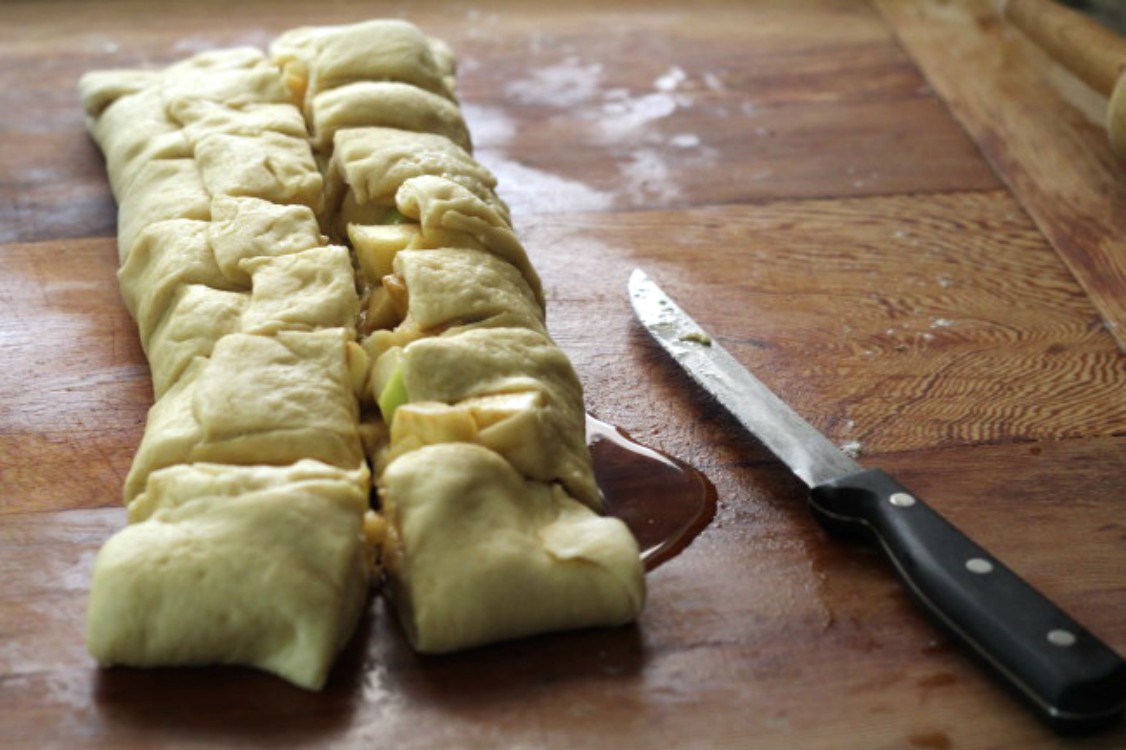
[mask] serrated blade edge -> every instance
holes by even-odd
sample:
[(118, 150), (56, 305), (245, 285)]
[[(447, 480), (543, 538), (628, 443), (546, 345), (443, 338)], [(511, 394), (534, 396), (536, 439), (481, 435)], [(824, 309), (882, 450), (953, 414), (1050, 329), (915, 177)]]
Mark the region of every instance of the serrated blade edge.
[(786, 404), (726, 351), (670, 298), (641, 269), (635, 269), (629, 278), (629, 297), (636, 315), (649, 334), (686, 372), (697, 384), (712, 396), (808, 486), (812, 487), (863, 470), (860, 466)]

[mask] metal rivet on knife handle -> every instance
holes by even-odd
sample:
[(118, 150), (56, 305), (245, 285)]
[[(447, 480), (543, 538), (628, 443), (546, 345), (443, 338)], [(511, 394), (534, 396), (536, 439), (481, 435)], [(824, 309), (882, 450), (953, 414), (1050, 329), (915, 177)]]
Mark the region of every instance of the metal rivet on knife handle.
[(1077, 640), (1075, 634), (1070, 631), (1062, 629), (1053, 629), (1047, 635), (1047, 639), (1052, 645), (1060, 647), (1069, 647), (1074, 645)]
[(916, 500), (912, 495), (906, 493), (898, 492), (891, 495), (889, 499), (890, 503), (898, 507), (909, 507), (915, 504)]
[[(913, 597), (934, 620), (977, 657), (1057, 731), (1070, 733), (1107, 727), (1126, 710), (1126, 660), (883, 470), (864, 469), (783, 402), (661, 291), (644, 273), (636, 269), (630, 277), (631, 301), (639, 319), (658, 344), (705, 390), (810, 488), (810, 505), (817, 516), (831, 530), (859, 532), (878, 543)], [(696, 345), (701, 334), (713, 343), (709, 346)]]
[(992, 563), (983, 558), (974, 557), (967, 560), (965, 566), (970, 572), (981, 575), (990, 573), (994, 570)]

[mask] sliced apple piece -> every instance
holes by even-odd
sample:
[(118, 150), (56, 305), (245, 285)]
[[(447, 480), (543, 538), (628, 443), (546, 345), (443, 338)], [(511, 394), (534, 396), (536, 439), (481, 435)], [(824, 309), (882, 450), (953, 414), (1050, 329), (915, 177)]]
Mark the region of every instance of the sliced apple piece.
[(360, 268), (365, 278), (372, 283), (393, 272), (393, 259), (398, 252), (410, 245), (419, 234), (419, 227), (414, 224), (396, 224), (378, 225), (353, 223), (346, 226), (349, 240), (356, 253)]

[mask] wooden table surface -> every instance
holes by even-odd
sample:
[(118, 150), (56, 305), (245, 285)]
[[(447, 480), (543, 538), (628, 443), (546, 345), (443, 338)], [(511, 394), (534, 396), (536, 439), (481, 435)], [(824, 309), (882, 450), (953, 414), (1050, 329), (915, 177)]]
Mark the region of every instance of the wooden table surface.
[[(0, 744), (9, 747), (662, 748), (1126, 748), (1123, 726), (1091, 738), (1063, 741), (1041, 726), (920, 617), (874, 551), (826, 536), (806, 511), (802, 487), (660, 356), (630, 315), (624, 283), (635, 265), (654, 276), (735, 355), (835, 441), (859, 441), (867, 464), (890, 470), (1120, 651), (1126, 651), (1126, 361), (1115, 338), (1126, 328), (1126, 167), (1116, 164), (1090, 113), (1100, 105), (980, 2), (819, 0), (756, 2), (601, 0), (526, 3), (195, 2), (6, 2), (0, 13)], [(265, 43), (286, 27), (403, 16), (450, 42), (461, 58), (460, 95), (482, 161), (495, 171), (549, 295), (550, 329), (580, 370), (591, 412), (705, 471), (718, 490), (717, 518), (687, 550), (649, 575), (650, 601), (638, 626), (535, 638), (439, 659), (414, 656), (382, 604), (376, 601), (322, 694), (307, 693), (247, 669), (99, 670), (84, 650), (83, 622), (92, 556), (124, 521), (119, 492), (151, 400), (147, 367), (115, 287), (115, 212), (98, 151), (84, 133), (75, 80), (87, 69), (163, 64), (212, 47)]]

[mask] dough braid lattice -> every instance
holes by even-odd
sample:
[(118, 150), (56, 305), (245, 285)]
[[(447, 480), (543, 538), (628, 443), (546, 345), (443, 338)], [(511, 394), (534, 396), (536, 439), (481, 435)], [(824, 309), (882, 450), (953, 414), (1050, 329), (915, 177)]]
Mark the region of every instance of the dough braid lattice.
[[(516, 235), (492, 174), (471, 156), (471, 141), (454, 95), (454, 59), (448, 47), (403, 21), (375, 21), (347, 26), (297, 29), (278, 37), (268, 53), (244, 48), (204, 53), (160, 71), (107, 71), (88, 74), (80, 84), (90, 132), (102, 150), (119, 211), (119, 284), (152, 370), (155, 401), (124, 489), (130, 524), (107, 542), (96, 559), (88, 620), (88, 648), (101, 663), (139, 666), (226, 663), (252, 665), (317, 690), (362, 613), (377, 556), (383, 560), (395, 608), (416, 649), (448, 651), (543, 631), (628, 622), (639, 613), (645, 592), (637, 546), (623, 523), (603, 516), (584, 436), (583, 394), (570, 363), (546, 333), (541, 283)], [(376, 514), (369, 509), (375, 473)]]

